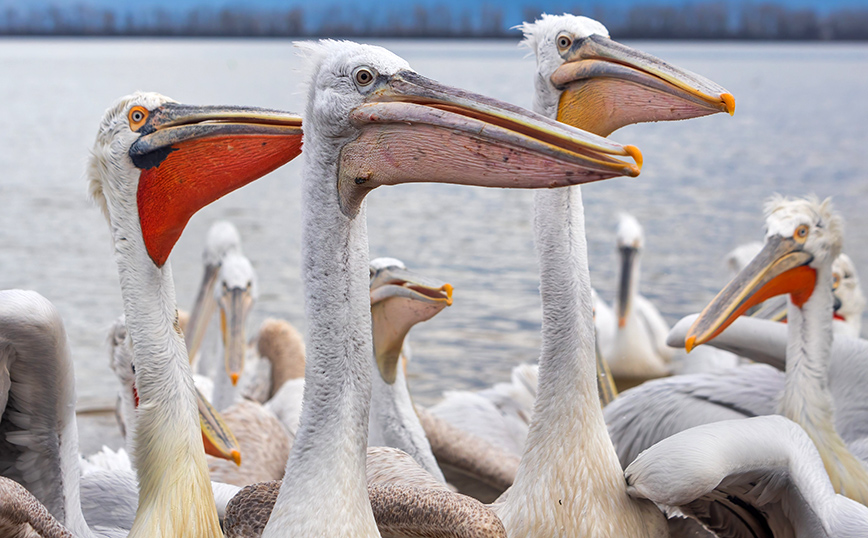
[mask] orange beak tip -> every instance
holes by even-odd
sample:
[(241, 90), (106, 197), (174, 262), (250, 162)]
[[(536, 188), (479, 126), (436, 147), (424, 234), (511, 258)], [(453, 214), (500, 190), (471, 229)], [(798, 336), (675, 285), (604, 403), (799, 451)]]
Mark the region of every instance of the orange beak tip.
[(733, 116), (735, 112), (735, 101), (733, 95), (729, 93), (725, 93), (720, 96), (725, 105), (725, 110), (730, 114), (728, 115)]
[(451, 306), (453, 301), (452, 295), (453, 293), (453, 289), (454, 289), (452, 285), (448, 283), (447, 283), (443, 285), (442, 289), (446, 292), (447, 296), (447, 298), (446, 302), (447, 306)]
[(622, 317), (619, 317), (618, 322), (619, 329), (620, 328), (624, 328), (626, 325), (626, 318)]
[(233, 449), (230, 454), (231, 455), (231, 459), (235, 462), (236, 465), (240, 467), (241, 465), (241, 454), (239, 450), (235, 449)]
[(230, 378), (233, 386), (236, 386), (238, 381), (240, 377), (240, 374), (234, 372), (230, 374)]
[(643, 165), (643, 157), (641, 152), (638, 147), (632, 145), (628, 145), (624, 147), (627, 153), (627, 154), (633, 158), (636, 164), (637, 170), (636, 174), (637, 176)]
[(696, 336), (691, 336), (685, 340), (685, 349), (688, 354), (690, 353), (695, 346)]

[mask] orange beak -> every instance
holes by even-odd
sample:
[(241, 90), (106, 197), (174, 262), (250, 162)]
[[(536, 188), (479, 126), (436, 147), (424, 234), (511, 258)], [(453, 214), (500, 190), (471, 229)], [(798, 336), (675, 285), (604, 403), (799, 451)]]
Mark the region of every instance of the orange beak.
[(665, 62), (653, 56), (599, 35), (593, 35), (575, 40), (569, 49), (560, 53), (565, 61), (551, 76), (551, 83), (561, 91), (557, 120), (607, 137), (620, 127), (641, 122), (682, 120), (723, 112), (735, 114), (735, 98), (725, 89), (704, 77)]
[(134, 164), (141, 170), (137, 195), (137, 203), (143, 237), (150, 257), (159, 268), (164, 264), (188, 221), (196, 211), (225, 195), (259, 178), (300, 155), (302, 141), (301, 118), (295, 114), (252, 108), (228, 107), (194, 107), (171, 103), (154, 110), (139, 131), (144, 134), (130, 148), (130, 156)]
[(813, 260), (813, 256), (801, 249), (801, 245), (791, 238), (772, 236), (767, 241), (763, 249), (714, 299), (703, 311), (688, 331), (685, 343), (685, 347), (688, 352), (694, 347), (713, 339), (748, 309), (774, 296), (789, 293), (793, 304), (800, 307), (809, 299), (816, 285), (816, 270), (807, 265)]

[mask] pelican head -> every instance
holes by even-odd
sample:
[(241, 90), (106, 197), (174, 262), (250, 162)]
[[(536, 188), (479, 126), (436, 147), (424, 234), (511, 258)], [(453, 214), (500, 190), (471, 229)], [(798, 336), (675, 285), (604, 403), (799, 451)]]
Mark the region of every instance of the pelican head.
[(220, 324), (224, 345), (225, 370), (235, 386), (243, 371), (246, 348), (245, 328), (248, 316), (258, 295), (256, 274), (248, 258), (237, 252), (225, 256), (220, 267), (218, 280), (220, 284), (214, 288), (214, 296), (220, 311)]
[(620, 277), (617, 308), (618, 312), (618, 325), (620, 329), (626, 326), (626, 321), (632, 306), (632, 298), (636, 291), (634, 287), (638, 281), (639, 257), (644, 244), (644, 235), (642, 226), (634, 216), (626, 213), (621, 213), (616, 238), (618, 252), (620, 259)]
[[(813, 293), (831, 293), (831, 265), (841, 252), (843, 229), (842, 219), (833, 209), (830, 200), (820, 202), (817, 198), (792, 199), (776, 196), (766, 203), (766, 235), (764, 247), (749, 264), (728, 284), (702, 312), (688, 332), (685, 343), (688, 350), (713, 338), (749, 308), (776, 295), (789, 294), (792, 304), (800, 308), (810, 299)], [(827, 272), (826, 286), (818, 283), (818, 271)]]
[(205, 334), (209, 322), (216, 306), (214, 299), (214, 288), (223, 258), (230, 253), (241, 253), (241, 241), (239, 232), (233, 224), (227, 221), (216, 221), (209, 229), (203, 254), (204, 274), (188, 324), (188, 328), (185, 332), (185, 339), (190, 360), (194, 360)]
[(525, 34), (524, 44), (536, 54), (538, 66), (535, 107), (545, 115), (606, 137), (622, 126), (641, 122), (685, 119), (723, 112), (734, 113), (735, 105), (733, 96), (723, 88), (701, 76), (668, 64), (655, 57), (611, 40), (605, 26), (592, 19), (567, 14), (558, 16), (544, 14), (538, 21), (518, 26)]
[(408, 271), (402, 261), (392, 258), (378, 258), (370, 262), (370, 288), (374, 351), (381, 377), (388, 383), (395, 383), (398, 361), (406, 335), (413, 326), (429, 319), (452, 304), (452, 286)]
[(858, 337), (861, 329), (861, 319), (866, 302), (855, 265), (846, 253), (841, 253), (832, 265), (833, 285), (833, 291), (836, 301), (836, 317), (840, 317), (851, 328), (850, 332), (853, 337)]
[[(227, 106), (193, 106), (180, 104), (160, 94), (140, 92), (120, 99), (108, 109), (99, 127), (89, 166), (90, 193), (114, 228), (123, 222), (125, 230), (140, 229), (149, 256), (156, 266), (162, 267), (190, 217), (202, 207), (284, 164), (299, 154), (301, 145), (301, 119), (298, 115), (264, 109)], [(138, 226), (130, 224), (129, 220), (138, 220)]]
[[(365, 194), (377, 186), (426, 181), (498, 187), (535, 188), (571, 185), (622, 175), (638, 176), (641, 153), (632, 146), (623, 146), (508, 104), (437, 83), (414, 72), (404, 60), (379, 47), (327, 40), (299, 45), (313, 64), (305, 131), (310, 142), (308, 160), (336, 169), (340, 207), (345, 215), (354, 217)], [(637, 164), (622, 161), (611, 156), (632, 157)]]

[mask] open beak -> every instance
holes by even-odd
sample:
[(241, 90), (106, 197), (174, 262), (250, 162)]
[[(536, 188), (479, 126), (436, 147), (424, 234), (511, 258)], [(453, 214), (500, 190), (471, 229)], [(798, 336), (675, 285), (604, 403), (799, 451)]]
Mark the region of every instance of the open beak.
[(142, 232), (148, 254), (157, 266), (162, 267), (191, 216), (204, 206), (283, 165), (300, 154), (302, 141), (301, 116), (289, 113), (255, 108), (192, 106), (169, 103), (154, 110), (140, 129), (141, 136), (131, 147), (129, 154), (133, 163), (141, 170), (137, 195), (137, 203)]
[(237, 466), (241, 466), (241, 453), (237, 440), (219, 414), (196, 388), (196, 395), (203, 441), (206, 453), (215, 457), (234, 461)]
[(562, 54), (566, 61), (552, 75), (551, 80), (555, 87), (562, 90), (558, 111), (558, 120), (604, 136), (626, 125), (642, 122), (687, 119), (722, 112), (734, 114), (735, 104), (733, 96), (723, 88), (703, 77), (671, 65), (655, 57), (599, 35), (593, 35), (575, 40), (570, 48)]
[(219, 265), (206, 264), (201, 285), (185, 331), (185, 339), (189, 360), (193, 360), (203, 340), (207, 327), (216, 307), (216, 302), (214, 298), (214, 289), (220, 269)]
[(749, 308), (774, 296), (789, 293), (793, 304), (800, 307), (810, 298), (816, 283), (816, 270), (807, 265), (814, 259), (811, 254), (802, 250), (802, 246), (792, 238), (775, 235), (768, 237), (762, 250), (713, 300), (702, 312), (686, 334), (685, 347), (688, 352), (694, 347), (714, 338)]
[[(354, 216), (362, 199), (370, 190), (379, 186), (411, 182), (436, 182), (510, 188), (545, 188), (579, 184), (623, 175), (637, 176), (641, 167), (641, 153), (634, 146), (624, 146), (511, 105), (440, 84), (411, 71), (401, 71), (385, 80), (378, 89), (371, 92), (366, 102), (351, 111), (350, 120), (361, 132), (357, 139), (345, 145), (341, 154), (338, 186), (342, 211), (349, 216)], [(617, 159), (612, 156), (631, 157), (636, 164)]]
[(635, 247), (627, 246), (620, 246), (619, 251), (621, 258), (620, 280), (619, 284), (617, 305), (618, 323), (619, 328), (625, 327), (627, 318), (630, 312), (631, 304), (633, 280), (633, 268), (637, 258), (638, 251)]
[(386, 267), (376, 272), (372, 278), (370, 287), (374, 350), (380, 375), (388, 383), (394, 383), (397, 373), (398, 361), (407, 333), (416, 324), (430, 319), (452, 303), (452, 286), (414, 273), (405, 269), (396, 267)]
[(249, 286), (245, 288), (230, 288), (224, 289), (222, 294), (218, 301), (221, 313), (221, 330), (224, 342), (225, 364), (226, 371), (232, 381), (233, 386), (236, 385), (243, 371), (246, 348), (245, 328), (248, 315), (252, 308), (254, 300)]

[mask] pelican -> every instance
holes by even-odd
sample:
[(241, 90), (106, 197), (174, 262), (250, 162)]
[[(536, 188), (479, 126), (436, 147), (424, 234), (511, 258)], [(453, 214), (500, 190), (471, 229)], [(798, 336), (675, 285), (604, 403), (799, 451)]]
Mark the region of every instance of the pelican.
[[(790, 294), (787, 328), (771, 326), (772, 331), (755, 332), (770, 356), (780, 352), (781, 331), (786, 331), (786, 381), (777, 384), (779, 393), (758, 392), (749, 398), (739, 397), (736, 387), (751, 383), (763, 383), (756, 374), (768, 367), (756, 366), (731, 371), (732, 381), (706, 391), (706, 400), (719, 402), (722, 387), (734, 410), (753, 409), (757, 399), (766, 398), (765, 404), (800, 425), (816, 446), (834, 490), (864, 504), (868, 494), (868, 473), (863, 459), (866, 451), (862, 389), (857, 384), (865, 378), (857, 362), (849, 361), (851, 367), (832, 374), (835, 363), (846, 364), (843, 358), (833, 358), (832, 306), (832, 264), (841, 247), (841, 219), (832, 209), (829, 201), (775, 197), (766, 204), (766, 242), (762, 251), (706, 308), (686, 332), (685, 345), (688, 349), (719, 336), (731, 340), (720, 333), (753, 304), (776, 294)], [(708, 420), (700, 406), (690, 406), (678, 416), (654, 407), (646, 389), (645, 398), (639, 399), (643, 416), (659, 417), (660, 412), (666, 413), (665, 428), (676, 431)], [(643, 441), (628, 435), (633, 409), (619, 401), (614, 403), (611, 428), (615, 441), (636, 448), (650, 438), (646, 427)], [(730, 498), (732, 502), (741, 506), (757, 506), (750, 495)], [(739, 516), (730, 513), (730, 503), (722, 500), (723, 507), (715, 518)], [(849, 438), (844, 439), (836, 427), (836, 414), (841, 411), (844, 426), (839, 430)], [(787, 436), (776, 441), (782, 446), (793, 440)], [(741, 320), (751, 326), (763, 323), (759, 320)], [(789, 523), (799, 529), (801, 524), (796, 520)], [(708, 414), (721, 415), (715, 408)], [(778, 338), (768, 338), (775, 332)]]
[[(174, 291), (168, 257), (186, 222), (199, 208), (270, 171), (298, 155), (300, 148), (300, 117), (282, 112), (236, 107), (195, 107), (179, 104), (159, 94), (139, 93), (118, 100), (103, 117), (88, 167), (89, 191), (109, 222), (118, 266), (124, 308), (137, 366), (136, 381), (140, 402), (135, 455), (138, 469), (139, 503), (129, 536), (213, 537), (222, 535), (206, 470), (197, 420), (196, 405), (187, 356), (177, 324)], [(93, 536), (81, 518), (74, 519), (69, 529), (77, 536)], [(77, 492), (59, 489), (55, 483), (52, 490), (55, 499), (70, 495), (71, 502), (77, 502)], [(72, 443), (57, 453), (76, 459)], [(193, 156), (206, 160), (192, 162)]]
[(378, 258), (370, 261), (370, 293), (372, 324), (373, 353), (371, 357), (373, 374), (368, 441), (370, 446), (385, 446), (399, 448), (408, 454), (437, 480), (445, 484), (445, 478), (437, 463), (428, 440), (413, 406), (403, 369), (399, 363), (408, 332), (416, 324), (430, 319), (452, 303), (452, 286), (409, 272), (403, 262), (394, 258)]
[[(534, 234), (539, 256), (543, 319), (538, 391), (533, 419), (513, 487), (493, 506), (510, 536), (662, 536), (668, 533), (665, 518), (653, 504), (628, 497), (623, 474), (605, 427), (596, 388), (593, 309), (580, 189), (574, 187), (561, 190), (535, 193)], [(546, 16), (534, 23), (522, 25), (526, 45), (537, 54), (535, 109), (548, 116), (607, 135), (623, 125), (644, 121), (687, 118), (734, 110), (734, 98), (722, 88), (702, 78), (610, 40), (605, 26), (588, 18), (569, 16)]]
[(833, 325), (836, 333), (856, 338), (860, 337), (862, 318), (866, 302), (855, 265), (847, 254), (841, 253), (832, 265), (834, 295), (837, 300), (837, 307), (835, 313), (835, 320), (840, 322)]
[[(441, 85), (412, 71), (405, 61), (381, 48), (345, 42), (325, 41), (301, 45), (313, 67), (305, 120), (305, 153), (303, 179), (303, 276), (308, 317), (307, 362), (302, 417), (281, 488), (262, 536), (379, 536), (366, 485), (365, 470), (371, 379), (372, 332), (364, 196), (376, 186), (425, 181), (521, 188), (554, 187), (638, 173), (638, 166), (611, 156), (638, 157), (638, 151), (484, 97)], [(420, 489), (410, 495), (386, 496), (383, 489), (375, 491), (377, 505), (420, 502)]]
[(617, 233), (617, 250), (620, 258), (617, 309), (617, 328), (613, 347), (601, 351), (610, 368), (619, 392), (642, 383), (647, 380), (670, 374), (669, 364), (675, 351), (666, 344), (669, 327), (656, 307), (638, 292), (640, 268), (639, 261), (644, 245), (644, 233), (641, 225), (636, 218), (624, 212), (620, 217)]
[(224, 257), (231, 253), (241, 254), (241, 238), (236, 228), (230, 221), (217, 221), (209, 228), (203, 253), (204, 271), (203, 276), (192, 311), (189, 318), (185, 332), (185, 341), (190, 359), (194, 364), (198, 357), (198, 351), (216, 306), (213, 295), (219, 272)]
[[(718, 532), (720, 536), (751, 536), (849, 538), (863, 537), (868, 527), (868, 507), (835, 492), (816, 447), (803, 429), (793, 422), (781, 416), (766, 416), (701, 425), (679, 433), (653, 446), (641, 454), (625, 471), (629, 494), (654, 501), (671, 512), (693, 517), (703, 522), (707, 529)], [(715, 506), (722, 504), (726, 509)]]

